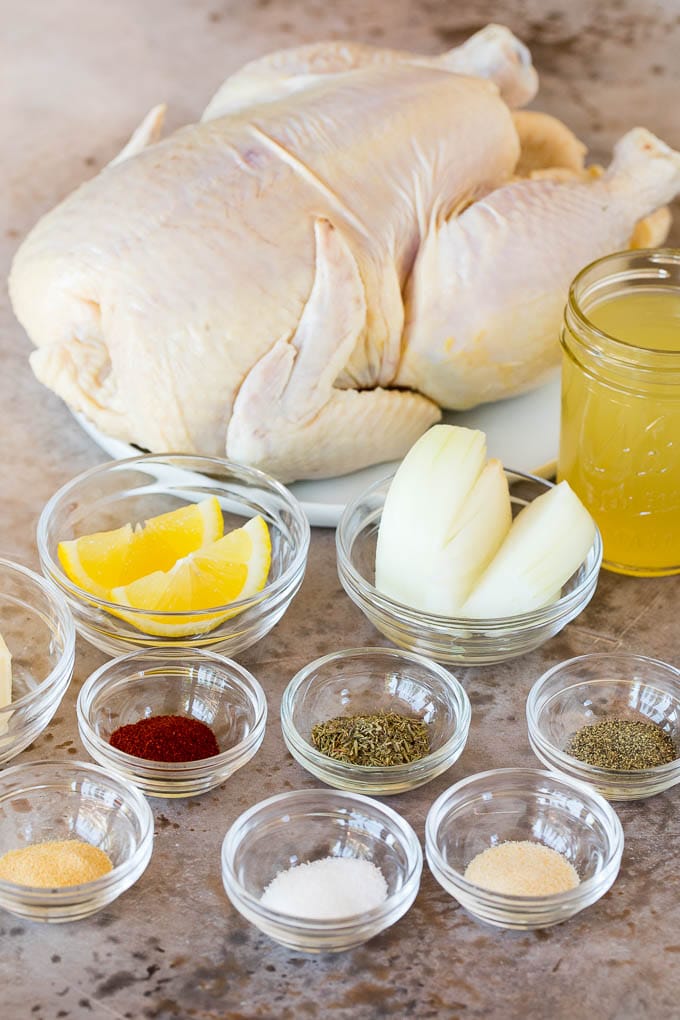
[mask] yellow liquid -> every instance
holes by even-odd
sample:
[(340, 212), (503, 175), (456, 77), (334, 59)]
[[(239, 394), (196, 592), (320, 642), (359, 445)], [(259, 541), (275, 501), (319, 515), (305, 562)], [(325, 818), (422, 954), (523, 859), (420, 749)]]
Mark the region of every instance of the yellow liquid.
[(621, 295), (615, 298), (603, 301), (588, 310), (587, 317), (597, 328), (618, 340), (631, 345), (648, 349), (680, 352), (680, 293), (675, 291), (647, 291), (638, 288), (638, 291)]
[[(592, 514), (602, 533), (604, 548), (604, 566), (618, 572), (651, 576), (680, 572), (680, 386), (675, 393), (650, 383), (638, 387), (631, 378), (631, 390), (585, 371), (568, 350), (564, 350), (562, 384), (562, 421), (558, 475), (567, 479)], [(611, 336), (630, 345), (629, 356), (636, 348), (680, 352), (680, 293), (676, 291), (639, 291), (619, 295), (586, 310), (591, 323)]]

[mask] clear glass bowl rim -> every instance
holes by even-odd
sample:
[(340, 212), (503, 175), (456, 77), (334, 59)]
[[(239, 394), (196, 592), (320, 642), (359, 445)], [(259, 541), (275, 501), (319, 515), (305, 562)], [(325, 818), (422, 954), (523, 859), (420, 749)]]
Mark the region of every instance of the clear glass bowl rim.
[(226, 459), (189, 454), (164, 453), (149, 454), (118, 460), (111, 460), (81, 473), (59, 488), (46, 503), (39, 517), (37, 528), (37, 544), (42, 566), (76, 600), (85, 602), (97, 609), (120, 611), (120, 605), (90, 594), (69, 579), (50, 553), (47, 540), (47, 528), (56, 506), (78, 485), (113, 469), (166, 461), (189, 460), (207, 465), (215, 465), (277, 494), (285, 503), (302, 535), (302, 540), (294, 553), (293, 561), (280, 576), (252, 596), (208, 609), (177, 612), (125, 607), (125, 614), (134, 617), (154, 616), (171, 622), (178, 617), (199, 621), (219, 613), (247, 609), (286, 592), (306, 563), (311, 534), (309, 522), (299, 502), (287, 488), (266, 473)]
[[(595, 269), (611, 267), (613, 274), (617, 266), (626, 260), (642, 263), (645, 259), (651, 267), (656, 266), (661, 270), (664, 261), (680, 265), (680, 248), (667, 247), (630, 249), (614, 252), (591, 261), (582, 268), (572, 281), (568, 295), (567, 310), (575, 319), (584, 335), (579, 339), (588, 349), (590, 354), (602, 357), (602, 351), (586, 338), (590, 336), (607, 345), (607, 356), (625, 368), (634, 369), (637, 373), (646, 374), (653, 370), (655, 360), (662, 365), (668, 363), (677, 365), (680, 361), (680, 351), (642, 347), (616, 337), (595, 325), (582, 308), (581, 302), (584, 295), (581, 290), (587, 291), (589, 277)], [(630, 269), (620, 274), (621, 279), (633, 279), (636, 270)], [(637, 274), (641, 275), (641, 268), (637, 268)], [(660, 272), (657, 279), (662, 279)]]
[[(443, 792), (434, 802), (428, 812), (425, 828), (428, 859), (432, 858), (436, 867), (464, 892), (482, 902), (498, 907), (537, 909), (542, 911), (547, 907), (558, 907), (575, 905), (605, 884), (613, 873), (612, 881), (618, 871), (624, 843), (623, 829), (617, 814), (606, 799), (587, 783), (562, 776), (547, 770), (527, 768), (502, 768), (489, 770), (466, 777)], [(529, 779), (540, 778), (571, 789), (587, 802), (594, 802), (606, 819), (610, 834), (610, 843), (606, 862), (595, 875), (581, 881), (574, 889), (544, 896), (524, 896), (499, 893), (486, 889), (465, 879), (463, 875), (445, 862), (439, 850), (437, 836), (442, 815), (451, 796), (475, 784), (483, 784), (503, 775)]]
[[(368, 781), (380, 779), (381, 774), (397, 781), (431, 769), (454, 754), (466, 743), (471, 719), (471, 707), (468, 695), (460, 683), (447, 668), (422, 655), (399, 649), (376, 646), (340, 650), (320, 657), (300, 669), (291, 680), (284, 691), (281, 702), (281, 724), (285, 735), (304, 757), (320, 769), (331, 769), (339, 773), (345, 771), (358, 778), (364, 776)], [(457, 722), (455, 732), (435, 751), (413, 762), (389, 767), (356, 765), (335, 760), (321, 753), (300, 734), (293, 722), (293, 710), (297, 693), (311, 672), (335, 661), (341, 661), (378, 653), (398, 661), (407, 661), (423, 666), (436, 675), (455, 703)]]
[[(280, 793), (259, 802), (247, 809), (234, 821), (224, 837), (221, 850), (222, 876), (229, 888), (246, 907), (263, 921), (275, 925), (285, 925), (309, 932), (329, 933), (344, 932), (377, 922), (391, 914), (419, 886), (423, 863), (422, 847), (410, 823), (392, 808), (363, 794), (323, 788), (311, 788)], [(332, 810), (334, 801), (349, 801), (356, 806), (369, 805), (371, 809), (386, 816), (398, 830), (411, 867), (400, 889), (390, 895), (379, 905), (367, 911), (344, 918), (312, 919), (276, 911), (262, 905), (261, 901), (250, 893), (238, 882), (232, 866), (233, 854), (238, 847), (247, 824), (262, 811), (279, 804), (302, 802), (316, 798), (328, 801), (328, 808)]]
[[(87, 679), (79, 692), (76, 709), (78, 722), (88, 740), (103, 756), (140, 775), (172, 778), (180, 774), (183, 779), (200, 778), (217, 770), (238, 759), (261, 739), (267, 718), (267, 703), (264, 690), (253, 674), (240, 664), (218, 653), (198, 648), (178, 649), (176, 656), (178, 663), (183, 664), (194, 655), (237, 676), (239, 680), (238, 686), (247, 693), (256, 714), (255, 722), (246, 739), (212, 757), (185, 762), (166, 762), (144, 759), (122, 751), (100, 738), (89, 722), (89, 712), (95, 698), (109, 683), (125, 684), (128, 678), (124, 677), (111, 681), (107, 673), (132, 660), (148, 658), (150, 666), (157, 665), (160, 669), (169, 662), (159, 655), (157, 648), (146, 648), (133, 651), (106, 662), (96, 669)], [(172, 660), (170, 645), (165, 653)]]
[[(96, 764), (79, 761), (42, 759), (8, 767), (0, 772), (0, 805), (7, 795), (2, 790), (4, 779), (23, 773), (26, 777), (24, 789), (28, 791), (39, 788), (44, 784), (30, 781), (31, 771), (41, 768), (48, 768), (54, 771), (56, 777), (62, 779), (70, 772), (85, 770), (94, 774), (95, 779), (104, 778), (108, 784), (117, 783), (122, 787), (126, 805), (132, 809), (140, 824), (141, 834), (138, 845), (131, 856), (106, 874), (94, 880), (62, 888), (26, 886), (0, 879), (0, 897), (4, 894), (13, 898), (21, 897), (25, 903), (44, 904), (45, 900), (54, 905), (66, 905), (94, 898), (123, 882), (139, 865), (151, 851), (154, 832), (153, 813), (145, 798), (131, 783), (117, 775), (111, 775), (107, 770)], [(16, 789), (12, 794), (20, 792)]]
[(13, 699), (9, 705), (0, 707), (0, 719), (4, 711), (11, 713), (36, 703), (67, 674), (72, 672), (75, 660), (75, 626), (71, 612), (63, 595), (51, 580), (41, 576), (22, 564), (0, 557), (0, 568), (8, 568), (22, 575), (43, 591), (56, 615), (64, 636), (64, 645), (61, 655), (46, 677), (31, 691), (19, 698)]
[[(671, 762), (655, 767), (631, 770), (621, 769), (608, 769), (579, 760), (568, 754), (546, 739), (541, 732), (538, 721), (538, 715), (543, 706), (540, 699), (544, 688), (554, 676), (566, 668), (584, 661), (610, 661), (617, 658), (648, 665), (653, 665), (665, 669), (678, 680), (678, 699), (680, 703), (680, 671), (670, 664), (658, 659), (632, 653), (618, 652), (601, 652), (599, 653), (587, 653), (564, 660), (549, 669), (536, 680), (529, 693), (526, 704), (527, 723), (530, 737), (545, 751), (548, 757), (567, 769), (576, 769), (587, 772), (594, 777), (594, 782), (600, 781), (605, 784), (615, 778), (631, 781), (669, 776), (676, 772), (680, 766), (680, 757)], [(576, 681), (568, 687), (578, 687), (584, 684), (611, 683), (613, 678), (604, 677), (599, 681), (594, 679)], [(653, 687), (653, 680), (644, 685)], [(617, 682), (626, 682), (622, 677)]]
[[(368, 498), (394, 476), (396, 469), (368, 487), (345, 507), (336, 531), (336, 549), (339, 568), (348, 576), (357, 590), (375, 606), (413, 627), (430, 627), (443, 631), (461, 628), (483, 632), (488, 636), (498, 633), (507, 634), (508, 630), (523, 630), (558, 620), (574, 606), (578, 606), (598, 575), (602, 559), (603, 546), (600, 533), (596, 526), (595, 538), (587, 557), (595, 550), (594, 560), (577, 585), (555, 602), (531, 611), (502, 617), (485, 618), (451, 617), (418, 611), (399, 602), (382, 593), (352, 565), (347, 532), (351, 518), (359, 504)], [(554, 482), (505, 466), (505, 473), (521, 480), (536, 483), (547, 491), (555, 486)]]

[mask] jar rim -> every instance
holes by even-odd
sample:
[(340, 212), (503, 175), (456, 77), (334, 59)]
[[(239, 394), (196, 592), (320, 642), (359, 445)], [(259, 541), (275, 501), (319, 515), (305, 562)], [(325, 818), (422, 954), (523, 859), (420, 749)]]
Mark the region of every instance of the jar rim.
[[(670, 263), (675, 267), (680, 281), (680, 248), (664, 248), (631, 249), (613, 253), (590, 262), (580, 270), (570, 285), (565, 315), (567, 326), (571, 315), (585, 336), (578, 337), (594, 354), (605, 355), (623, 367), (634, 366), (638, 371), (667, 367), (674, 369), (680, 365), (680, 351), (639, 346), (631, 342), (622, 340), (596, 326), (583, 309), (581, 302), (588, 292), (587, 279), (597, 267), (622, 265), (626, 262), (639, 265), (630, 265), (628, 272), (617, 274), (612, 271), (611, 276), (604, 274), (597, 283), (620, 275), (622, 284), (644, 273), (650, 280), (660, 280), (669, 276), (662, 268), (664, 263)], [(595, 349), (593, 341), (602, 349)]]

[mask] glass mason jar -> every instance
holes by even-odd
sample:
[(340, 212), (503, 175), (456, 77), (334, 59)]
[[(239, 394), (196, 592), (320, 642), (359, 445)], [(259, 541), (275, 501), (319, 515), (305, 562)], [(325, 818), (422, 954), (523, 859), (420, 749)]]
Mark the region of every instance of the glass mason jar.
[(563, 349), (561, 429), (558, 477), (567, 480), (592, 514), (603, 536), (605, 568), (621, 573), (649, 576), (680, 573), (680, 249), (624, 251), (601, 259), (582, 269), (570, 288), (561, 340)]

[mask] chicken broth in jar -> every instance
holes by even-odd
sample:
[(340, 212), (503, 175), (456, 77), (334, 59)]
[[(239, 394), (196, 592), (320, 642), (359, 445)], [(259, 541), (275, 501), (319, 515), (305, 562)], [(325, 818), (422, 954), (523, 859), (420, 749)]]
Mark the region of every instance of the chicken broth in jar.
[(621, 252), (586, 267), (572, 284), (561, 338), (563, 349), (561, 434), (558, 472), (561, 479), (567, 479), (595, 518), (604, 539), (604, 566), (616, 572), (649, 576), (680, 572), (680, 250)]

